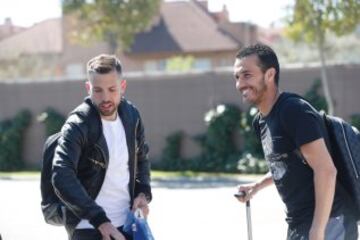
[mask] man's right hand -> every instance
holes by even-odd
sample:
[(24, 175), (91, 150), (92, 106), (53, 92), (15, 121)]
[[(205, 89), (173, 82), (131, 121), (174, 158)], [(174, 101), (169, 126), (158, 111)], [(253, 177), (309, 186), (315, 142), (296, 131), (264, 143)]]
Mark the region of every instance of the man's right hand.
[(119, 230), (115, 227), (109, 222), (104, 222), (106, 223), (101, 224), (98, 228), (102, 236), (102, 240), (126, 240), (122, 233), (118, 231)]
[(246, 202), (250, 200), (256, 193), (258, 191), (257, 188), (257, 184), (255, 183), (251, 183), (253, 184), (240, 185), (238, 188), (238, 192), (244, 192), (245, 194), (245, 195), (241, 197), (237, 197), (237, 199), (241, 202)]
[(260, 180), (254, 183), (244, 185), (240, 185), (238, 188), (238, 192), (245, 192), (245, 195), (246, 196), (237, 198), (240, 202), (246, 202), (250, 200), (257, 192), (266, 187), (269, 186), (274, 183), (271, 174), (271, 172), (269, 172), (263, 176)]

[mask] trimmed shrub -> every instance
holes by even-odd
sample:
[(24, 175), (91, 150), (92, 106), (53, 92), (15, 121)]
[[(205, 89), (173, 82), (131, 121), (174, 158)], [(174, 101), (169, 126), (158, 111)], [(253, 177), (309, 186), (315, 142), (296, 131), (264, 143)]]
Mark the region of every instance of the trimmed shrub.
[(49, 136), (60, 131), (66, 119), (65, 118), (65, 117), (52, 108), (49, 107), (42, 113), (38, 116), (38, 121), (43, 123), (45, 124), (45, 128), (46, 136)]
[(208, 127), (206, 133), (195, 137), (194, 139), (200, 144), (202, 151), (201, 155), (194, 159), (195, 163), (191, 164), (198, 168), (196, 169), (202, 171), (221, 172), (233, 172), (237, 171), (237, 163), (240, 155), (240, 151), (236, 146), (234, 136), (235, 136), (235, 132), (239, 130), (240, 125), (241, 111), (237, 106), (229, 104), (222, 104), (207, 112), (204, 119)]
[(181, 150), (183, 138), (183, 132), (179, 131), (173, 133), (166, 137), (166, 144), (162, 152), (162, 154), (161, 158), (159, 162), (155, 162), (152, 166), (153, 169), (172, 171), (175, 171), (184, 170), (187, 168), (183, 158), (181, 156)]
[(13, 119), (5, 120), (0, 122), (0, 171), (10, 171), (19, 170), (23, 168), (25, 164), (22, 157), (23, 149), (23, 145), (24, 133), (30, 123), (31, 119), (31, 115), (30, 111), (26, 110), (21, 110)]
[(358, 129), (359, 131), (360, 129), (360, 114), (354, 114), (350, 116), (350, 121), (351, 125), (352, 125)]
[(267, 164), (265, 160), (260, 158), (257, 158), (248, 153), (247, 154), (243, 154), (242, 158), (239, 160), (238, 165), (237, 167), (240, 173), (262, 174), (268, 172), (268, 168)]
[(252, 126), (253, 119), (254, 117), (258, 112), (258, 111), (255, 107), (251, 107), (247, 111), (242, 113), (241, 118), (240, 129), (243, 139), (244, 139), (243, 144), (243, 152), (247, 154), (251, 154), (253, 156), (257, 158), (263, 158), (263, 152), (261, 143), (256, 134)]

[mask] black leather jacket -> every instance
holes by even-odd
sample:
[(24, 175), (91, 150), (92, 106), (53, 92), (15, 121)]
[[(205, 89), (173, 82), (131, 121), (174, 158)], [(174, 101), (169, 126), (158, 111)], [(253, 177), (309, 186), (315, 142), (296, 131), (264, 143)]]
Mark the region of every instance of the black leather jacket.
[[(84, 102), (73, 111), (68, 118), (61, 131), (62, 135), (59, 140), (55, 152), (53, 164), (52, 183), (55, 191), (58, 196), (65, 205), (64, 212), (65, 226), (70, 236), (81, 219), (87, 219), (96, 228), (104, 222), (110, 221), (101, 206), (97, 205), (94, 200), (98, 194), (103, 183), (109, 159), (109, 154), (105, 138), (102, 131), (102, 125), (100, 115), (88, 97)], [(118, 108), (118, 112), (124, 126), (129, 154), (129, 171), (130, 175), (129, 186), (129, 190), (132, 205), (133, 199), (141, 192), (145, 194), (149, 201), (151, 200), (150, 175), (150, 164), (147, 157), (148, 147), (145, 142), (143, 125), (138, 110), (129, 102), (123, 98)]]

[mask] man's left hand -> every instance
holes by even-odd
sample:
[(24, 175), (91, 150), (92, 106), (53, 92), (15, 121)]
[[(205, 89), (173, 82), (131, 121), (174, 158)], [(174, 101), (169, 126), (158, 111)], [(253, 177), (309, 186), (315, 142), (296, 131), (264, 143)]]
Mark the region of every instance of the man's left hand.
[(134, 211), (138, 208), (140, 208), (141, 209), (146, 219), (149, 213), (149, 209), (148, 204), (146, 197), (144, 193), (140, 193), (134, 200), (133, 207), (132, 205), (132, 210)]

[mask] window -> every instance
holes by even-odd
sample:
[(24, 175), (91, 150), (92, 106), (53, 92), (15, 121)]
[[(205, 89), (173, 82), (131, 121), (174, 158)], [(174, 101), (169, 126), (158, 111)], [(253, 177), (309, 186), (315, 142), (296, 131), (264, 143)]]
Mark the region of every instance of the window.
[(194, 62), (193, 69), (200, 70), (210, 70), (212, 66), (211, 65), (211, 60), (207, 58), (196, 58)]
[(145, 61), (144, 68), (145, 72), (163, 71), (166, 69), (166, 61), (164, 60), (160, 60), (156, 61), (156, 60)]
[(85, 75), (85, 71), (83, 65), (83, 64), (78, 63), (76, 64), (70, 64), (66, 66), (65, 73), (67, 77), (83, 77)]
[(226, 58), (222, 58), (221, 60), (220, 58), (219, 66), (222, 67), (232, 66), (233, 64), (233, 59)]

